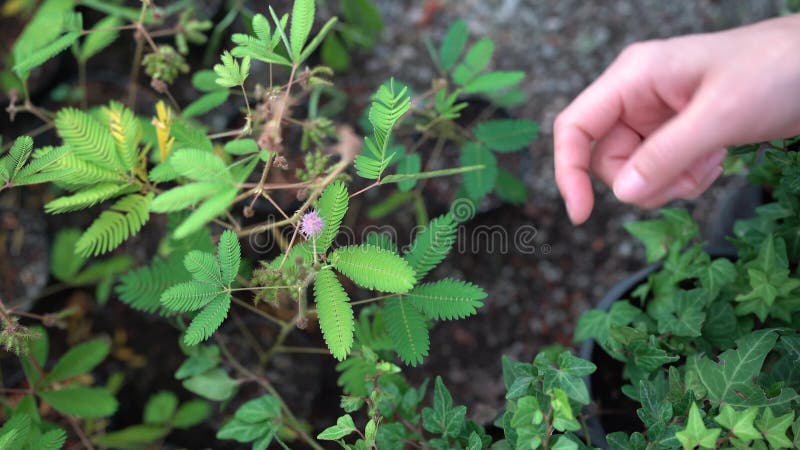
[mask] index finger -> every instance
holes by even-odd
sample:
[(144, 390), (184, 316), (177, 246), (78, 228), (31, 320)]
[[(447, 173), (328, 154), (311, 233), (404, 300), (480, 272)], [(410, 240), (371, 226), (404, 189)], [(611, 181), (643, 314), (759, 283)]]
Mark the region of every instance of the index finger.
[(594, 199), (589, 172), (593, 142), (605, 136), (619, 119), (622, 113), (622, 99), (616, 83), (607, 71), (586, 89), (559, 115), (554, 124), (554, 143), (555, 175), (558, 188), (565, 202), (570, 219), (575, 224), (581, 224), (589, 217), (594, 203)]

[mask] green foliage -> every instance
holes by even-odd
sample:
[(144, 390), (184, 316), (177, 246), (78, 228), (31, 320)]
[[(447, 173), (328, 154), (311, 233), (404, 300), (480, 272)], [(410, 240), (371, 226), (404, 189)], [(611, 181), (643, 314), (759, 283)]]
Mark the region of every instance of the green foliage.
[(230, 287), (239, 269), (241, 258), (241, 252), (238, 239), (233, 232), (226, 230), (220, 238), (217, 255), (200, 251), (192, 251), (186, 254), (183, 263), (193, 280), (177, 284), (164, 291), (160, 298), (161, 307), (170, 312), (185, 312), (200, 311), (192, 320), (182, 341), (189, 346), (195, 345), (209, 338), (223, 322), (227, 316), (231, 301)]
[(314, 294), (317, 306), (317, 310), (320, 320), (320, 326), (331, 354), (338, 360), (344, 360), (352, 347), (354, 323), (352, 308), (349, 303), (349, 298), (332, 270), (324, 270), (318, 273), (314, 286)]
[(686, 427), (683, 431), (676, 432), (676, 437), (681, 443), (685, 449), (693, 449), (698, 447), (703, 448), (716, 448), (716, 441), (722, 429), (717, 428), (706, 428), (698, 408), (696, 404), (692, 404)]
[(450, 213), (434, 219), (423, 229), (417, 235), (404, 257), (415, 273), (417, 281), (421, 280), (435, 267), (443, 261), (454, 245), (457, 232), (457, 224)]
[(330, 261), (333, 267), (352, 280), (358, 285), (367, 289), (374, 289), (386, 292), (402, 293), (410, 290), (415, 283), (415, 273), (412, 267), (403, 259), (391, 252), (371, 245), (341, 247), (330, 254)]
[(222, 64), (218, 64), (213, 67), (218, 76), (216, 83), (224, 87), (231, 87), (242, 86), (249, 74), (250, 66), (250, 57), (246, 56), (242, 58), (241, 63), (237, 62), (230, 53), (226, 52), (222, 55)]
[(526, 148), (534, 141), (537, 136), (539, 131), (539, 127), (537, 123), (529, 120), (497, 119), (479, 123), (475, 129), (475, 135), (477, 139), (483, 142), (486, 146), (492, 150), (500, 152), (512, 152), (522, 150)]
[(54, 383), (85, 373), (89, 372), (102, 362), (108, 355), (110, 350), (110, 345), (106, 340), (97, 339), (74, 346), (67, 353), (66, 352), (43, 380), (44, 383)]
[(149, 219), (149, 212), (153, 194), (142, 195), (132, 194), (122, 198), (116, 202), (107, 210), (103, 211), (100, 215), (84, 233), (76, 244), (76, 252), (84, 256), (96, 256), (113, 250), (130, 237), (138, 233)]
[(482, 165), (483, 169), (477, 171), (469, 172), (464, 175), (464, 188), (472, 200), (477, 201), (494, 189), (498, 171), (496, 157), (488, 150), (479, 144), (469, 142), (461, 148), (460, 163), (464, 166)]
[(290, 39), (291, 47), (291, 56), (294, 61), (299, 61), (301, 54), (309, 35), (314, 21), (315, 11), (315, 0), (295, 0), (291, 17)]
[(263, 14), (256, 14), (252, 20), (252, 26), (255, 36), (237, 33), (232, 36), (232, 41), (237, 45), (231, 52), (233, 56), (241, 58), (248, 57), (268, 63), (291, 66), (291, 62), (274, 50), (276, 48), (281, 39), (281, 34), (288, 21), (288, 15), (284, 16), (276, 26), (276, 30), (272, 33), (268, 19)]
[[(92, 9), (93, 28), (86, 30), (72, 0), (43, 0), (14, 47), (9, 65), (19, 78), (26, 108), (10, 105), (9, 112), (52, 116), (36, 104), (26, 81), (31, 71), (70, 47), (80, 69), (134, 28), (146, 52), (141, 63), (159, 100), (154, 117), (141, 111), (140, 86), (127, 94), (141, 115), (115, 101), (99, 108), (61, 107), (52, 121), (62, 146), (37, 148), (30, 137), (19, 137), (0, 160), (1, 188), (48, 182), (57, 188), (44, 210), (55, 215), (92, 208), (93, 220), (86, 230), (70, 229), (55, 234), (49, 271), (64, 288), (97, 285), (96, 298), (102, 305), (114, 291), (122, 302), (137, 310), (158, 314), (181, 332), (181, 347), (187, 356), (174, 375), (189, 393), (220, 403), (218, 413), (241, 403), (238, 389), (253, 380), (272, 391), (272, 380), (237, 363), (241, 343), (220, 338), (219, 346), (199, 345), (218, 331), (233, 303), (280, 325), (278, 335), (257, 352), (265, 368), (275, 354), (292, 350), (285, 340), (295, 327), (318, 318), (324, 341), (342, 373), (345, 415), (318, 439), (341, 440), (359, 435), (353, 449), (401, 449), (414, 442), (431, 449), (484, 449), (492, 443), (481, 426), (466, 418), (465, 407), (455, 405), (441, 378), (436, 381), (432, 403), (425, 405), (426, 385), (410, 387), (395, 360), (418, 366), (429, 352), (431, 322), (471, 317), (487, 296), (477, 285), (449, 278), (420, 284), (445, 258), (455, 242), (457, 223), (449, 213), (429, 222), (425, 202), (427, 179), (463, 174), (475, 201), (501, 184), (493, 152), (515, 151), (531, 144), (536, 124), (526, 121), (490, 121), (465, 132), (454, 123), (468, 104), (463, 95), (481, 92), (497, 106), (510, 104), (518, 72), (487, 72), (495, 45), (485, 39), (468, 48), (466, 24), (459, 22), (446, 36), (439, 65), (454, 82), (433, 83), (434, 93), (416, 98), (412, 116), (410, 88), (391, 79), (376, 90), (367, 114), (370, 128), (359, 156), (349, 129), (337, 120), (346, 107), (346, 94), (328, 81), (330, 67), (304, 67), (321, 45), (323, 62), (335, 53), (349, 61), (354, 51), (373, 48), (384, 25), (372, 0), (338, 1), (344, 20), (330, 19), (315, 33), (316, 1), (296, 0), (289, 15), (259, 14), (231, 3), (219, 25), (197, 18), (185, 2), (138, 8), (93, 0), (81, 1), (81, 11)], [(60, 358), (51, 358), (44, 328), (22, 326), (15, 309), (3, 323), (0, 344), (29, 357), (20, 359), (30, 394), (0, 412), (7, 423), (0, 429), (0, 448), (60, 449), (68, 436), (45, 419), (80, 427), (95, 447), (131, 449), (162, 445), (173, 430), (197, 426), (212, 414), (211, 405), (202, 399), (179, 403), (177, 392), (159, 391), (148, 399), (140, 421), (116, 429), (117, 398), (124, 374), (100, 372), (109, 379), (106, 386), (92, 384), (92, 374), (113, 350), (107, 338), (95, 338), (69, 348)], [(392, 239), (372, 233), (362, 245), (334, 246), (350, 204), (348, 167), (353, 164), (359, 176), (375, 181), (367, 189), (397, 186), (403, 195), (387, 203), (384, 215), (410, 202), (423, 229), (403, 253)], [(230, 439), (255, 449), (290, 448), (282, 439), (310, 441), (320, 430), (311, 430), (275, 393), (242, 403), (218, 431), (217, 439)], [(206, 43), (205, 31), (215, 26), (206, 55), (213, 56), (225, 31), (239, 19), (249, 22), (248, 34), (233, 34), (233, 49), (222, 52), (219, 64), (191, 76), (198, 95), (186, 104), (176, 104), (167, 85), (188, 71), (188, 43)], [(313, 210), (322, 218), (321, 234), (279, 239), (283, 253), (265, 262), (243, 261), (239, 238), (254, 239), (264, 230), (279, 236), (297, 226), (297, 218)], [(144, 239), (138, 256), (122, 254), (95, 261), (93, 257), (116, 250), (149, 222), (151, 212), (169, 214), (165, 235), (156, 241)], [(225, 130), (193, 120), (233, 99), (248, 111), (241, 130)], [(477, 147), (485, 153), (465, 156), (460, 167), (447, 167), (424, 158), (431, 153), (422, 145), (429, 137), (440, 149)], [(247, 88), (252, 60), (291, 68), (290, 82), (280, 81), (289, 71), (269, 69), (269, 81)], [(83, 71), (67, 97), (74, 105), (91, 103)], [(552, 394), (559, 425), (569, 417), (567, 387)], [(509, 201), (524, 201), (524, 185), (511, 181), (496, 193)], [(72, 308), (45, 314), (42, 322), (59, 326), (78, 311)], [(727, 267), (709, 273), (709, 284), (725, 291)], [(127, 362), (125, 335), (114, 335), (114, 358)], [(266, 201), (285, 217), (274, 221), (261, 215)], [(236, 317), (249, 345), (262, 340)], [(566, 385), (569, 370), (558, 366), (554, 380)], [(304, 155), (296, 160), (283, 150), (298, 144)], [(303, 206), (278, 205), (295, 194)], [(356, 293), (375, 290), (374, 297), (356, 300)], [(149, 228), (160, 234), (164, 225), (158, 218)], [(314, 307), (306, 306), (308, 291), (313, 290)], [(355, 412), (366, 407), (366, 424)], [(144, 256), (150, 263), (131, 269)], [(296, 307), (297, 315), (287, 314), (286, 307)]]
[(407, 87), (398, 87), (393, 79), (379, 88), (373, 97), (368, 116), (373, 128), (374, 135), (365, 139), (365, 151), (358, 155), (355, 161), (355, 166), (359, 176), (369, 179), (380, 179), (383, 173), (392, 161), (394, 154), (386, 154), (391, 138), (392, 132), (398, 122), (410, 108), (410, 98)]
[(462, 55), (469, 36), (467, 23), (463, 20), (457, 20), (450, 25), (442, 42), (439, 55), (442, 69), (449, 70), (455, 65)]
[(319, 199), (317, 205), (317, 211), (324, 222), (324, 226), (322, 232), (315, 242), (316, 250), (321, 253), (325, 253), (332, 245), (338, 233), (343, 218), (348, 208), (349, 196), (345, 185), (340, 182), (334, 182), (325, 189)]
[(80, 35), (78, 31), (69, 31), (52, 42), (36, 50), (31, 53), (25, 54), (23, 58), (18, 59), (13, 67), (13, 71), (22, 79), (27, 79), (31, 70), (43, 64), (68, 48), (75, 42)]
[(280, 439), (277, 433), (281, 426), (282, 413), (280, 400), (271, 395), (265, 395), (244, 404), (237, 409), (233, 419), (227, 422), (217, 433), (217, 439), (234, 440), (240, 443), (252, 443), (253, 450), (266, 450), (272, 441), (276, 440), (281, 443)]
[(430, 341), (425, 317), (414, 307), (412, 303), (402, 298), (389, 298), (385, 304), (385, 316), (387, 332), (398, 355), (404, 363), (414, 366), (420, 364), (429, 351)]
[(408, 293), (407, 298), (430, 319), (453, 320), (467, 317), (476, 313), (476, 309), (484, 304), (480, 301), (486, 297), (486, 293), (479, 287), (470, 283), (449, 279), (420, 285)]
[(125, 449), (132, 449), (141, 448), (156, 444), (170, 433), (172, 429), (185, 429), (196, 425), (202, 422), (209, 416), (211, 409), (207, 402), (199, 400), (193, 400), (180, 405), (177, 397), (174, 393), (167, 391), (161, 391), (151, 396), (146, 403), (141, 424), (132, 425), (122, 429), (109, 432), (95, 438), (96, 443), (105, 447)]
[[(116, 291), (122, 301), (135, 309), (147, 312), (156, 312), (160, 307), (160, 298), (165, 291), (174, 285), (192, 280), (191, 275), (184, 268), (183, 261), (188, 252), (196, 250), (208, 252), (212, 251), (210, 236), (207, 230), (203, 230), (182, 240), (167, 239), (165, 243), (167, 254), (155, 257), (150, 265), (140, 267), (129, 272), (120, 277), (120, 283), (116, 286)], [(173, 215), (171, 223), (173, 230), (180, 218)]]
[(78, 60), (85, 61), (96, 55), (109, 46), (118, 38), (119, 32), (120, 31), (113, 29), (122, 25), (120, 18), (111, 14), (97, 22), (94, 28), (84, 39), (78, 53)]
[(110, 392), (104, 388), (69, 387), (64, 389), (44, 391), (39, 394), (43, 401), (49, 404), (58, 411), (63, 414), (84, 418), (98, 418), (112, 416), (116, 411), (118, 406), (118, 402)]

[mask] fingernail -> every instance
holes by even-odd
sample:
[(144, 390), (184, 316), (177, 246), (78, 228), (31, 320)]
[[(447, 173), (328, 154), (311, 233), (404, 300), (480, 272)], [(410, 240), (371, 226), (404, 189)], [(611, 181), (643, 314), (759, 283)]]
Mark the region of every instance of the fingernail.
[(727, 151), (721, 151), (713, 155), (712, 155), (706, 163), (705, 171), (708, 172), (714, 169), (718, 166), (724, 161), (727, 156)]
[(567, 214), (571, 222), (574, 224), (574, 221), (573, 208), (568, 198), (564, 196), (564, 202)]
[(639, 171), (631, 167), (623, 172), (614, 183), (613, 188), (614, 194), (620, 201), (627, 202), (633, 202), (641, 198), (647, 187), (646, 181), (639, 172)]

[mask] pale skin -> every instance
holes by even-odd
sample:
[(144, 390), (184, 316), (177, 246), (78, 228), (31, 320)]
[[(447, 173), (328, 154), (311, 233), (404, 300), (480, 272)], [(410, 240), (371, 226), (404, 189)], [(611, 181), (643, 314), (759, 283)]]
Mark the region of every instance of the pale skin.
[(675, 199), (693, 199), (705, 191), (722, 173), (721, 164), (730, 146), (800, 135), (800, 13), (721, 32), (691, 35), (634, 44), (625, 49), (600, 77), (580, 94), (557, 118), (554, 125), (555, 177), (570, 219), (575, 224), (581, 224), (589, 218), (595, 204), (590, 175), (611, 187), (619, 200), (645, 208), (659, 207)]

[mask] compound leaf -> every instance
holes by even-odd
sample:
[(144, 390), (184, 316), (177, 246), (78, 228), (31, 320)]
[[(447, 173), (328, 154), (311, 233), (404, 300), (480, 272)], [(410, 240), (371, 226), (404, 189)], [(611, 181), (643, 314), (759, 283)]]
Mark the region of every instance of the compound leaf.
[(153, 194), (150, 193), (146, 195), (132, 194), (122, 198), (112, 205), (110, 209), (102, 213), (83, 234), (76, 244), (76, 253), (85, 256), (94, 256), (111, 251), (117, 247), (130, 237), (136, 234), (149, 219), (149, 212)]
[(352, 306), (350, 305), (348, 297), (332, 270), (322, 270), (317, 276), (314, 286), (315, 299), (321, 328), (325, 341), (333, 356), (340, 361), (344, 360), (350, 352), (353, 342), (354, 322)]
[(479, 123), (475, 130), (475, 136), (489, 148), (499, 152), (511, 152), (521, 150), (529, 146), (537, 136), (539, 131), (539, 125), (535, 122), (530, 120), (514, 119), (497, 119)]
[(186, 345), (193, 346), (209, 338), (220, 326), (227, 316), (231, 301), (231, 295), (226, 292), (218, 296), (204, 307), (202, 311), (195, 316), (187, 330), (183, 340)]
[(161, 296), (160, 303), (166, 310), (176, 312), (187, 312), (196, 310), (201, 308), (213, 300), (220, 295), (225, 293), (221, 291), (219, 286), (193, 281), (178, 284), (166, 290)]
[(482, 288), (470, 283), (452, 279), (445, 279), (440, 281), (419, 285), (407, 294), (407, 298), (421, 311), (429, 318), (446, 320), (459, 319), (475, 314), (477, 308), (483, 306), (481, 300), (485, 298), (487, 294)]
[(394, 253), (372, 245), (342, 247), (334, 251), (330, 257), (331, 264), (340, 272), (352, 280), (358, 285), (367, 289), (374, 289), (386, 292), (404, 293), (411, 289), (416, 282), (414, 270), (404, 259)]
[(348, 208), (349, 198), (346, 186), (342, 182), (338, 181), (328, 185), (320, 197), (317, 204), (317, 210), (324, 223), (323, 229), (316, 241), (316, 247), (318, 252), (324, 254), (334, 242), (337, 235), (343, 218)]
[(450, 213), (448, 213), (432, 220), (427, 227), (418, 233), (404, 257), (416, 274), (417, 282), (422, 279), (446, 257), (455, 242), (457, 230), (457, 224)]
[(384, 315), (386, 328), (396, 351), (404, 363), (414, 366), (418, 365), (428, 353), (430, 344), (428, 331), (424, 316), (407, 300), (397, 297), (386, 299)]
[(239, 271), (239, 267), (241, 262), (241, 251), (239, 241), (235, 233), (230, 230), (225, 230), (222, 234), (218, 246), (218, 255), (222, 276), (222, 284), (226, 286), (230, 285), (234, 280)]

